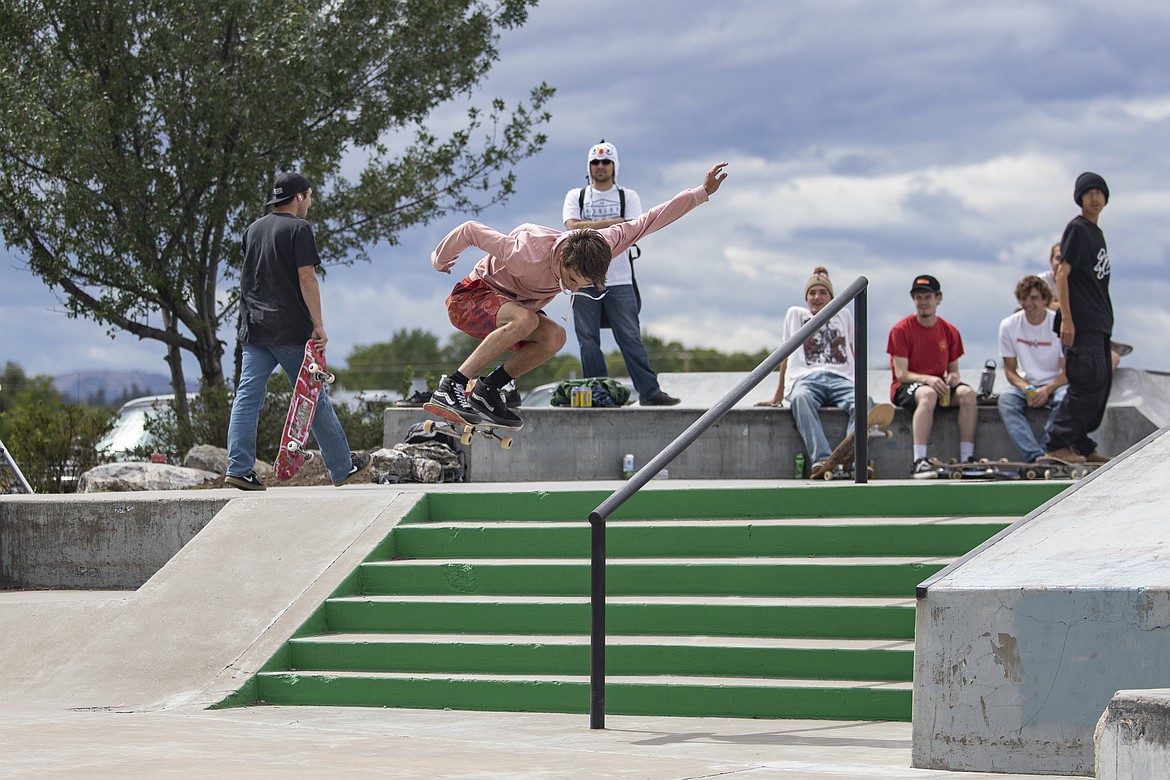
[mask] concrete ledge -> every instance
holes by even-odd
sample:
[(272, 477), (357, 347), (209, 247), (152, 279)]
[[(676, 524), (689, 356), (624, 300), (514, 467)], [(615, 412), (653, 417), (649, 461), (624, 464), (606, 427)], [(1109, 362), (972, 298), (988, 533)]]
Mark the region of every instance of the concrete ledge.
[(1096, 752), (1096, 777), (1100, 780), (1128, 780), (1132, 778), (1170, 778), (1170, 689), (1117, 691), (1097, 725), (1094, 737)]
[(10, 496), (0, 504), (0, 589), (66, 589), (133, 590), (141, 586), (208, 524), (229, 500), (227, 491), (178, 491), (172, 492), (89, 494), (83, 498), (59, 496)]
[[(468, 452), (470, 482), (620, 479), (623, 455), (632, 453), (639, 468), (699, 419), (706, 409), (631, 406), (619, 409), (521, 408), (525, 428), (514, 436), (514, 448), (504, 451), (494, 442), (478, 437), (471, 447), (455, 446)], [(667, 467), (672, 479), (793, 479), (795, 456), (805, 450), (788, 409), (735, 407)], [(898, 408), (891, 428), (892, 438), (870, 440), (870, 454), (878, 479), (908, 479), (913, 459), (910, 412)], [(1156, 430), (1155, 425), (1134, 407), (1110, 407), (1096, 436), (1102, 452), (1119, 453)], [(994, 406), (980, 406), (975, 455), (991, 459), (1020, 458)], [(941, 410), (935, 418), (930, 454), (943, 459), (959, 457), (956, 410)], [(384, 412), (384, 444), (389, 447), (404, 440), (410, 426), (427, 418), (421, 409), (391, 407)], [(842, 410), (824, 409), (821, 414), (827, 438), (834, 443), (844, 438), (848, 418)], [(1039, 437), (1048, 412), (1029, 409), (1029, 421)]]

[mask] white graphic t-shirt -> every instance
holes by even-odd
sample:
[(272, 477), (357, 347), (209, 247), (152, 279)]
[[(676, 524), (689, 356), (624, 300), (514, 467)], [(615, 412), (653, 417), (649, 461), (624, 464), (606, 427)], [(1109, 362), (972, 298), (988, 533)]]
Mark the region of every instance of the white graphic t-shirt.
[[(563, 206), (562, 224), (572, 219), (580, 219), (594, 221), (621, 217), (622, 213), (619, 193), (617, 185), (605, 191), (597, 191), (590, 186), (585, 188), (584, 209), (580, 208), (580, 188), (573, 188), (566, 194)], [(633, 283), (631, 264), (625, 252), (612, 260), (606, 279), (606, 286), (629, 285)], [(625, 195), (625, 220), (632, 221), (643, 214), (639, 197), (633, 189), (623, 188)]]
[[(854, 326), (852, 312), (845, 307), (835, 315), (788, 358), (785, 379), (785, 398), (789, 394), (794, 383), (801, 378), (817, 372), (825, 371), (840, 375), (852, 380), (854, 376), (854, 356), (853, 352)], [(811, 312), (806, 307), (794, 306), (787, 310), (781, 341), (786, 341), (813, 318)]]
[(1047, 309), (1044, 321), (1037, 325), (1029, 324), (1024, 311), (1020, 310), (1001, 321), (999, 329), (999, 344), (1001, 357), (1014, 357), (1017, 361), (1017, 372), (1035, 386), (1042, 386), (1052, 381), (1061, 373), (1060, 361), (1063, 356), (1063, 351), (1058, 334), (1052, 331), (1056, 313)]

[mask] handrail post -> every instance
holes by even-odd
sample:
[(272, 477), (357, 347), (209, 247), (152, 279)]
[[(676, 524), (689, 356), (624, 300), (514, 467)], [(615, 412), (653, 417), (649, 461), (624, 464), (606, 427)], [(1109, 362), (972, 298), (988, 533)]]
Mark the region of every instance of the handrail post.
[(856, 484), (865, 484), (868, 480), (868, 411), (867, 348), (867, 321), (868, 317), (867, 288), (862, 288), (854, 299), (855, 338), (854, 415), (854, 429), (855, 455), (854, 472)]
[(606, 519), (591, 514), (591, 589), (590, 600), (591, 622), (590, 653), (590, 729), (605, 729), (605, 657), (606, 635), (605, 614), (606, 592)]
[[(856, 409), (863, 409), (868, 417), (865, 367), (865, 331), (867, 315), (865, 297), (868, 279), (861, 275), (766, 358), (738, 385), (708, 410), (590, 513), (591, 537), (591, 555), (590, 728), (603, 730), (605, 714), (605, 674), (606, 524), (609, 516), (718, 420), (790, 355), (851, 301), (855, 302), (856, 331), (855, 338), (861, 369), (855, 354), (855, 432), (857, 428)], [(866, 482), (868, 427), (862, 429), (861, 440), (855, 439), (858, 458), (855, 462), (856, 481)]]

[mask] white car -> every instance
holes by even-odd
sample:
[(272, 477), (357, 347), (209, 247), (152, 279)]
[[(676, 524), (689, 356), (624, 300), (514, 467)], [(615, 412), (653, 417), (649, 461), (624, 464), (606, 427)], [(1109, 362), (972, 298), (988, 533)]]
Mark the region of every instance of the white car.
[[(113, 429), (95, 444), (97, 451), (119, 461), (131, 460), (138, 457), (135, 451), (141, 448), (151, 448), (155, 443), (154, 438), (147, 431), (145, 427), (147, 415), (158, 416), (169, 411), (169, 404), (174, 398), (174, 394), (164, 394), (133, 399), (122, 406), (117, 413)], [(187, 396), (192, 399), (194, 393)]]

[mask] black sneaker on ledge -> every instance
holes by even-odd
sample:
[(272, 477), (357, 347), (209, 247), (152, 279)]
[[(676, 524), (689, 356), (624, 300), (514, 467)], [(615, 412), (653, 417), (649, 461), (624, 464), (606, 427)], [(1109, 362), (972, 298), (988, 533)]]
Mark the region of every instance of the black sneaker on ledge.
[(671, 396), (660, 389), (649, 397), (641, 398), (639, 404), (646, 406), (672, 406), (680, 403), (680, 399)]
[(488, 385), (485, 379), (481, 377), (475, 384), (470, 393), (468, 400), (473, 409), (480, 414), (483, 421), (499, 427), (520, 430), (524, 424), (518, 414), (507, 406), (503, 392)]
[(482, 418), (481, 414), (469, 405), (465, 387), (454, 382), (449, 376), (443, 375), (438, 387), (427, 402), (423, 406), (424, 410), (451, 422), (473, 425), (478, 424)]
[(224, 480), (225, 485), (234, 487), (241, 490), (258, 491), (262, 491), (266, 490), (266, 486), (261, 482), (254, 471), (245, 476), (226, 475)]

